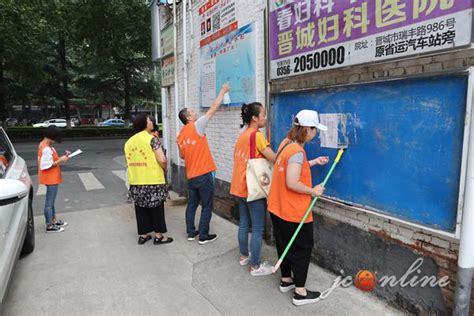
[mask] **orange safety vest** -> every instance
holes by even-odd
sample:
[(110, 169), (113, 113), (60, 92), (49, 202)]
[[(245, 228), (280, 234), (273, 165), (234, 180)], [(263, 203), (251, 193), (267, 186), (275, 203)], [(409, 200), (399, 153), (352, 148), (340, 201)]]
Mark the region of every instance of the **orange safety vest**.
[(53, 161), (56, 162), (59, 158), (58, 154), (54, 148), (49, 146), (44, 140), (39, 144), (38, 153), (38, 180), (40, 184), (49, 185), (55, 185), (59, 184), (63, 182), (60, 166), (56, 165), (50, 168), (45, 170), (41, 170), (40, 163), (44, 148), (49, 147), (53, 150)]
[[(274, 166), (271, 185), (268, 200), (268, 208), (269, 212), (288, 222), (299, 223), (304, 215), (311, 202), (311, 195), (298, 193), (289, 189), (286, 184), (286, 176), (289, 158), (299, 152), (303, 152), (304, 158), (300, 178), (301, 182), (308, 187), (312, 187), (312, 179), (310, 167), (304, 148), (300, 145), (296, 143), (292, 143), (285, 147), (279, 156)], [(304, 223), (308, 223), (314, 220), (311, 212)], [(280, 145), (279, 151), (288, 140), (285, 139)]]
[[(261, 133), (257, 130), (252, 128), (248, 128), (241, 133), (235, 145), (234, 150), (234, 165), (230, 191), (231, 194), (243, 198), (247, 198), (248, 194), (247, 184), (246, 180), (246, 176), (247, 162), (250, 157), (250, 152), (251, 146), (250, 142), (251, 138), (254, 133)], [(265, 158), (259, 151), (253, 158)], [(253, 149), (256, 150), (256, 144), (254, 144)]]
[(186, 174), (187, 179), (191, 179), (210, 172), (216, 171), (216, 167), (211, 154), (207, 140), (206, 135), (202, 136), (197, 132), (194, 122), (190, 122), (182, 128), (177, 138), (177, 143), (184, 157)]

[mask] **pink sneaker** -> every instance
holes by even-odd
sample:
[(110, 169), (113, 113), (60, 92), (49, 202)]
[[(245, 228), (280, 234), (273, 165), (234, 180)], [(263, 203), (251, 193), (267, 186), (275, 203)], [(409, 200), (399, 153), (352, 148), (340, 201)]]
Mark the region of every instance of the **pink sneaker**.
[(249, 256), (242, 256), (242, 254), (239, 258), (239, 263), (242, 267), (243, 266), (247, 265), (250, 261), (250, 254), (249, 252)]
[(272, 274), (272, 272), (273, 266), (271, 266), (266, 262), (262, 262), (258, 268), (256, 268), (250, 267), (250, 274), (253, 276), (263, 276)]

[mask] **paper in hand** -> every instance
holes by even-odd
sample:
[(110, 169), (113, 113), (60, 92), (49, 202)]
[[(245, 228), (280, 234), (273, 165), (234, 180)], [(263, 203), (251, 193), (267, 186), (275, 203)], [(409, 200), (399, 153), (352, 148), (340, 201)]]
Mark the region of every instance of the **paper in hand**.
[(71, 158), (78, 155), (82, 153), (82, 150), (79, 149), (75, 151), (68, 156), (70, 158)]

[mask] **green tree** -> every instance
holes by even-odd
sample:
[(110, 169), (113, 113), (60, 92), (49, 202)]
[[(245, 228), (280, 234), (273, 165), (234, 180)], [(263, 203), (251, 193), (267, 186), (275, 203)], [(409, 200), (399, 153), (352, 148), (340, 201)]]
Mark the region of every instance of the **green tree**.
[(30, 101), (38, 88), (43, 84), (46, 79), (42, 70), (42, 56), (38, 49), (44, 41), (44, 36), (46, 28), (45, 20), (41, 17), (40, 12), (41, 6), (36, 2), (2, 0), (0, 6), (0, 121), (5, 122), (8, 104), (22, 104), (24, 112), (26, 104)]
[(71, 101), (82, 104), (108, 104), (123, 108), (126, 119), (129, 119), (132, 105), (145, 106), (160, 103), (157, 82), (153, 77), (151, 58), (150, 13), (144, 0), (66, 0), (33, 1), (21, 0), (0, 0), (0, 121), (5, 122), (7, 110), (12, 104), (22, 104), (26, 110), (27, 105), (34, 103), (43, 105), (60, 104), (59, 115), (64, 114), (69, 122)]
[(75, 96), (72, 93), (71, 84), (76, 74), (73, 70), (75, 66), (74, 62), (75, 58), (74, 54), (78, 52), (81, 45), (78, 43), (76, 29), (78, 17), (77, 10), (80, 6), (79, 1), (70, 0), (68, 1), (47, 1), (42, 8), (42, 15), (48, 24), (48, 30), (45, 36), (47, 39), (43, 48), (46, 56), (46, 61), (45, 70), (51, 78), (50, 83), (54, 88), (51, 90), (58, 99), (62, 101), (65, 117), (70, 127), (70, 99)]
[[(100, 1), (84, 0), (78, 12), (79, 17), (78, 24), (82, 41), (87, 43), (88, 47), (86, 59), (94, 66), (95, 72), (91, 79), (96, 82), (103, 97), (115, 95), (119, 86), (122, 99), (125, 119), (130, 119), (132, 102), (148, 95), (144, 93), (157, 88), (149, 87), (145, 90), (143, 86), (152, 85), (149, 79), (151, 71), (151, 55), (150, 12), (144, 1), (132, 0)], [(154, 92), (150, 92), (152, 97)]]

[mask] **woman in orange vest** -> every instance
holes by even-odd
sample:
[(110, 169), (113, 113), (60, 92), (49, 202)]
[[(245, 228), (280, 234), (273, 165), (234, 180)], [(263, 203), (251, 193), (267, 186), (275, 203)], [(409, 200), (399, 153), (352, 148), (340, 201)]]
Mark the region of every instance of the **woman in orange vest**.
[(135, 210), (139, 237), (138, 244), (142, 245), (153, 238), (149, 233), (154, 232), (154, 245), (171, 243), (173, 238), (162, 235), (167, 232), (164, 209), (164, 202), (169, 196), (165, 178), (165, 170), (167, 166), (167, 161), (160, 140), (152, 134), (154, 127), (153, 121), (149, 118), (147, 114), (143, 113), (136, 116), (133, 123), (133, 129), (135, 133), (126, 143), (124, 149), (128, 167), (127, 171), (128, 179), (130, 185), (129, 189), (130, 195), (135, 205)]
[[(326, 165), (329, 161), (328, 157), (321, 157), (308, 161), (304, 149), (304, 145), (312, 140), (317, 135), (317, 129), (324, 131), (328, 128), (320, 123), (317, 111), (302, 110), (295, 117), (292, 128), (289, 132), (287, 137), (280, 145), (277, 158), (274, 167), (268, 202), (268, 207), (272, 221), (278, 255), (281, 256), (285, 248), (288, 244), (311, 202), (312, 197), (323, 195), (324, 187), (320, 184), (313, 188), (310, 167), (314, 165)], [(281, 265), (281, 273), (280, 292), (286, 292), (295, 289), (292, 302), (296, 305), (303, 305), (317, 302), (320, 296), (319, 292), (307, 290), (305, 286), (313, 245), (313, 222), (312, 214), (310, 214), (296, 238)]]
[(60, 164), (67, 162), (69, 159), (69, 152), (60, 157), (52, 145), (61, 142), (61, 132), (56, 126), (49, 126), (45, 131), (45, 137), (40, 143), (38, 149), (38, 183), (46, 186), (46, 193), (44, 213), (46, 225), (46, 232), (62, 232), (67, 223), (56, 219), (55, 202), (59, 184), (63, 182), (61, 173)]
[[(261, 103), (255, 102), (250, 104), (243, 104), (241, 110), (241, 116), (243, 123), (241, 127), (248, 126), (240, 135), (235, 145), (234, 154), (234, 167), (230, 193), (238, 197), (240, 219), (238, 237), (240, 252), (239, 264), (243, 266), (250, 263), (250, 274), (253, 276), (264, 276), (272, 273), (272, 267), (265, 262), (261, 264), (261, 251), (262, 239), (265, 223), (266, 203), (266, 199), (261, 199), (249, 202), (247, 202), (248, 193), (247, 189), (246, 174), (247, 160), (254, 158), (265, 158), (273, 163), (275, 159), (275, 154), (269, 146), (269, 143), (259, 129), (265, 127), (266, 121), (266, 114), (264, 106)], [(250, 225), (252, 228), (252, 236), (250, 244), (250, 253), (248, 247), (248, 239)]]

